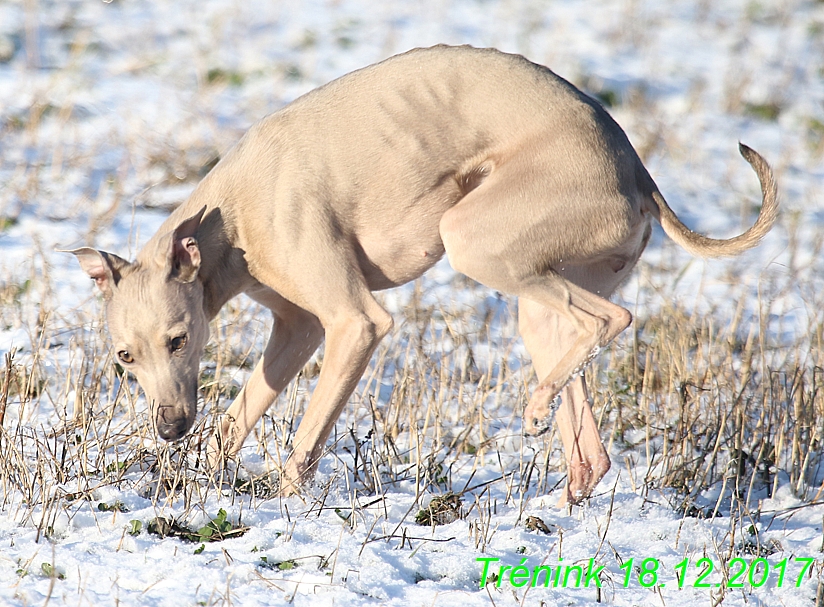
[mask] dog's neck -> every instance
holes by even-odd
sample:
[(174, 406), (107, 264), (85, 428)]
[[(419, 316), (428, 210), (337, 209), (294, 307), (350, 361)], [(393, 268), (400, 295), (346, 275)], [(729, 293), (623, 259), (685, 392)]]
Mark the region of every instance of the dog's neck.
[(208, 238), (204, 238), (201, 246), (202, 264), (198, 276), (203, 285), (204, 293), (204, 309), (209, 319), (214, 318), (225, 303), (248, 288), (254, 279), (249, 275), (243, 255), (243, 251), (232, 246), (230, 242), (223, 239), (215, 240)]

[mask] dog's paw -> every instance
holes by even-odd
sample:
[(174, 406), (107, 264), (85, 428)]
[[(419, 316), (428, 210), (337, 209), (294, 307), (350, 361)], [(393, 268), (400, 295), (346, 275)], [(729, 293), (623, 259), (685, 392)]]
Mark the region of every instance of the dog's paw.
[(547, 432), (551, 427), (554, 421), (556, 412), (561, 403), (560, 394), (555, 394), (548, 406), (543, 401), (541, 394), (536, 393), (530, 401), (526, 408), (524, 413), (523, 424), (524, 434), (531, 436), (539, 436)]
[(584, 460), (574, 460), (568, 462), (567, 473), (567, 482), (564, 489), (564, 493), (558, 503), (558, 507), (580, 504), (591, 496), (595, 488), (611, 467), (610, 459), (602, 447), (599, 452)]
[(286, 497), (293, 495), (300, 495), (309, 486), (313, 483), (314, 478), (317, 466), (317, 457), (309, 455), (304, 455), (293, 452), (287, 460), (280, 476), (280, 485), (279, 496)]
[(206, 469), (212, 472), (217, 472), (223, 469), (228, 461), (235, 455), (238, 450), (239, 445), (243, 442), (239, 440), (237, 428), (231, 423), (231, 419), (226, 416), (221, 422), (216, 431), (211, 435), (205, 449), (205, 465)]
[(216, 438), (212, 437), (206, 447), (205, 456), (203, 460), (201, 460), (204, 469), (210, 472), (216, 472), (224, 468), (229, 459), (226, 454), (224, 449)]
[(554, 417), (540, 419), (532, 417), (533, 418), (524, 418), (524, 434), (528, 436), (538, 437), (548, 432), (551, 427)]

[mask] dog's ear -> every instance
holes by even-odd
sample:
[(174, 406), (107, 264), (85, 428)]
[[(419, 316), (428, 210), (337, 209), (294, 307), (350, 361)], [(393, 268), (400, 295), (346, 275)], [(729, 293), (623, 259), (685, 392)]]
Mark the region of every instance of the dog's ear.
[(121, 258), (116, 255), (87, 247), (64, 251), (75, 255), (81, 267), (93, 280), (106, 299), (111, 298), (115, 289), (125, 273), (131, 266), (130, 262)]
[(205, 205), (197, 214), (181, 222), (170, 236), (166, 251), (166, 264), (169, 274), (169, 278), (185, 283), (192, 282), (196, 277), (201, 264), (201, 256), (196, 237), (203, 216), (206, 210)]

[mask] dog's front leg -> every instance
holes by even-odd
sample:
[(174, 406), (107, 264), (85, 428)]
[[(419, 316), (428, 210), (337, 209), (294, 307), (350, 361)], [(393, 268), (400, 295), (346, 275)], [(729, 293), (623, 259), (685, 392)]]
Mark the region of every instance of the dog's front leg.
[(310, 480), (314, 475), (325, 444), (339, 416), (362, 375), (378, 343), (391, 330), (392, 318), (370, 296), (369, 311), (341, 314), (327, 327), (324, 357), (318, 382), (306, 412), (297, 430), (293, 445), (293, 451), (287, 461), (281, 483), (281, 494), (286, 495), (298, 492), (301, 484)]
[(316, 317), (280, 299), (276, 308), (269, 302), (275, 316), (274, 326), (262, 357), (253, 371), (249, 379), (223, 417), (220, 424), (207, 449), (207, 461), (212, 469), (217, 468), (225, 457), (231, 457), (240, 449), (245, 439), (278, 395), (304, 366), (323, 339), (323, 328)]

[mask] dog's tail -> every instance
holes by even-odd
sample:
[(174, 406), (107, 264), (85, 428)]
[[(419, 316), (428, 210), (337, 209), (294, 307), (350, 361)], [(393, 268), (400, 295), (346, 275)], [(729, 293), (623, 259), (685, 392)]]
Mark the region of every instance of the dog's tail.
[(658, 190), (654, 188), (651, 195), (658, 209), (658, 218), (666, 234), (691, 254), (701, 257), (719, 257), (736, 255), (757, 245), (772, 227), (777, 218), (779, 206), (777, 188), (772, 170), (764, 158), (754, 150), (739, 142), (739, 152), (752, 166), (759, 178), (762, 192), (762, 206), (757, 220), (746, 232), (729, 239), (714, 239), (693, 232), (683, 224), (668, 205)]

